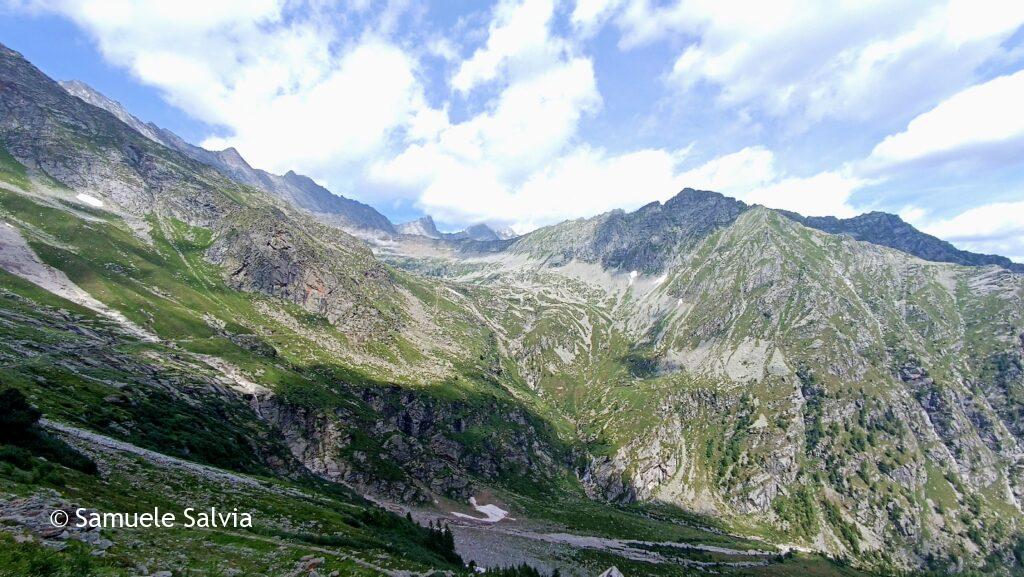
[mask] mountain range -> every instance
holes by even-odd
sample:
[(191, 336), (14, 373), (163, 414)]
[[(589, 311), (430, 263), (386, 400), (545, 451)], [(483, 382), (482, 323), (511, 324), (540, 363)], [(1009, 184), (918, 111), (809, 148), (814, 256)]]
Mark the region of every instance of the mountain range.
[[(234, 149), (211, 153), (147, 122), (79, 82), (57, 84), (15, 52), (0, 47), (0, 379), (45, 416), (19, 436), (0, 436), (0, 562), (27, 568), (43, 558), (87, 574), (262, 574), (469, 575), (474, 569), (525, 563), (545, 574), (597, 575), (614, 565), (623, 575), (725, 575), (1020, 574), (1024, 571), (1024, 288), (1021, 265), (1005, 258), (964, 252), (883, 212), (844, 219), (809, 217), (744, 203), (714, 192), (684, 189), (666, 202), (559, 223), (517, 237), (480, 226), (445, 235), (429, 217), (397, 225), (367, 205), (334, 194), (307, 177), (254, 170)], [(45, 519), (55, 507), (115, 511), (156, 506), (233, 506), (254, 512), (254, 530), (54, 532)]]
[(192, 159), (212, 167), (236, 182), (264, 190), (314, 214), (317, 219), (327, 224), (339, 226), (357, 234), (412, 234), (433, 238), (491, 240), (508, 237), (506, 232), (498, 233), (485, 224), (478, 224), (456, 233), (440, 233), (429, 216), (396, 226), (385, 216), (370, 206), (331, 192), (307, 176), (290, 171), (281, 176), (252, 168), (236, 149), (230, 148), (219, 151), (210, 151), (187, 142), (172, 132), (136, 118), (119, 103), (101, 94), (83, 82), (73, 80), (59, 83), (67, 92), (94, 106), (106, 110), (147, 138), (179, 152)]
[[(231, 179), (275, 194), (296, 206), (310, 211), (324, 222), (342, 227), (352, 232), (368, 231), (376, 233), (417, 235), (435, 239), (484, 241), (507, 240), (518, 235), (509, 229), (496, 230), (485, 224), (477, 224), (455, 233), (440, 233), (430, 215), (396, 225), (370, 206), (332, 193), (309, 178), (291, 171), (280, 177), (251, 167), (234, 148), (213, 152), (188, 143), (172, 132), (135, 118), (121, 104), (106, 97), (80, 81), (66, 81), (60, 83), (68, 92), (93, 105), (108, 111), (146, 137), (215, 168)], [(1005, 257), (974, 253), (958, 249), (949, 243), (920, 231), (893, 214), (873, 212), (846, 219), (831, 217), (806, 217), (790, 211), (779, 212), (806, 226), (834, 234), (846, 234), (860, 240), (894, 248), (926, 260), (971, 265), (993, 264), (1024, 274), (1024, 264), (1016, 263)], [(744, 203), (733, 199), (725, 199), (736, 204), (737, 210), (747, 207)]]

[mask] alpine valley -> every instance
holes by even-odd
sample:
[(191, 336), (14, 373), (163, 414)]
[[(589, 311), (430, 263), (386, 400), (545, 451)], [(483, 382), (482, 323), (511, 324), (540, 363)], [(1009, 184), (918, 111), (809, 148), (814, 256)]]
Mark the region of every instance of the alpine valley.
[[(809, 218), (687, 188), (664, 203), (548, 226), (519, 237), (481, 224), (459, 233), (440, 233), (430, 218), (396, 225), (370, 206), (333, 194), (306, 176), (254, 170), (233, 148), (215, 153), (192, 145), (78, 82), (56, 83), (15, 52), (0, 46), (0, 559), (0, 575), (468, 575), (483, 567), (496, 575), (597, 575), (614, 565), (624, 575), (1023, 575), (1024, 560), (1024, 266), (1001, 257), (968, 253), (881, 212), (849, 219)], [(251, 514), (252, 526), (63, 528), (50, 524), (51, 511), (81, 509), (97, 513), (236, 511)]]

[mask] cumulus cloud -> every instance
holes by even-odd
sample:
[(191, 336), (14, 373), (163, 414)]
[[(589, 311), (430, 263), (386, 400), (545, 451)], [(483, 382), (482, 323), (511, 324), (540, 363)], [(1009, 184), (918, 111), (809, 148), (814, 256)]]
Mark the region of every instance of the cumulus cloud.
[(622, 154), (610, 154), (604, 149), (579, 146), (539, 168), (522, 181), (509, 183), (493, 165), (463, 161), (434, 147), (417, 146), (378, 169), (392, 175), (392, 183), (405, 178), (404, 185), (424, 187), (417, 199), (423, 209), (445, 222), (488, 222), (510, 226), (520, 233), (563, 220), (589, 216), (617, 208), (631, 210), (650, 202), (666, 200), (685, 187), (721, 192), (749, 202), (814, 216), (823, 215), (851, 216), (856, 213), (849, 203), (850, 195), (869, 181), (849, 175), (847, 170), (829, 171), (805, 177), (791, 176), (777, 169), (774, 153), (764, 147), (754, 146), (713, 158), (690, 168), (683, 167), (689, 161), (692, 146), (680, 150), (644, 149)]
[(591, 34), (606, 21), (612, 12), (621, 4), (621, 0), (577, 0), (570, 17), (572, 25), (578, 30), (587, 35)]
[(901, 0), (887, 2), (813, 3), (793, 1), (752, 3), (741, 0), (690, 0), (658, 5), (649, 0), (590, 0), (577, 3), (578, 20), (591, 25), (606, 18), (621, 31), (620, 47), (627, 49), (668, 38), (692, 38), (673, 64), (669, 77), (675, 85), (688, 89), (703, 85), (715, 87), (720, 105), (756, 108), (774, 116), (797, 115), (811, 121), (829, 117), (864, 118), (912, 110), (920, 101), (944, 96), (948, 91), (972, 82), (978, 65), (1003, 51), (1002, 43), (1024, 22), (1024, 4), (1018, 2), (953, 0), (938, 3), (920, 0)]
[[(445, 124), (439, 115), (436, 134), (428, 138), (410, 138), (408, 146), (393, 158), (373, 164), (370, 175), (374, 182), (406, 188), (414, 195), (420, 208), (442, 221), (461, 223), (479, 221), (508, 225), (521, 232), (569, 218), (588, 216), (615, 208), (635, 208), (653, 200), (665, 200), (686, 186), (722, 192), (777, 208), (788, 208), (810, 214), (850, 214), (849, 195), (864, 182), (836, 171), (798, 178), (777, 169), (774, 153), (760, 145), (744, 148), (683, 169), (690, 149), (672, 150), (648, 148), (618, 153), (574, 142), (581, 119), (598, 111), (601, 103), (590, 59), (574, 55), (567, 40), (552, 33), (553, 4), (545, 0), (527, 0), (517, 4), (504, 2), (495, 9), (486, 43), (458, 66), (451, 86), (456, 93), (469, 93), (481, 84), (492, 83), (502, 88), (485, 110), (461, 122)], [(595, 3), (586, 14), (573, 13), (571, 19), (583, 26), (615, 6), (611, 3)]]
[(425, 209), (445, 220), (460, 222), (486, 221), (510, 225), (518, 232), (523, 233), (538, 227), (568, 219), (590, 216), (616, 208), (634, 209), (652, 200), (664, 200), (682, 186), (676, 167), (679, 157), (685, 155), (684, 151), (645, 150), (619, 155), (609, 155), (605, 150), (582, 147), (559, 158), (514, 187), (507, 186), (485, 167), (457, 165), (445, 171), (428, 185), (420, 200)]
[(856, 190), (865, 186), (871, 181), (854, 176), (845, 168), (826, 171), (807, 177), (791, 177), (783, 178), (762, 188), (756, 189), (743, 196), (745, 201), (764, 205), (773, 208), (789, 210), (808, 216), (835, 216), (843, 218), (854, 216), (859, 213), (850, 203), (850, 198)]
[(719, 192), (736, 196), (741, 196), (767, 185), (777, 179), (774, 154), (762, 146), (754, 146), (714, 158), (697, 167), (682, 172), (679, 177), (688, 187)]
[[(368, 177), (375, 183), (404, 188), (418, 198), (419, 206), (443, 220), (462, 222), (477, 220), (500, 221), (526, 227), (535, 220), (524, 215), (541, 207), (554, 218), (564, 213), (557, 206), (572, 193), (560, 192), (543, 199), (543, 205), (513, 206), (524, 190), (537, 190), (537, 183), (560, 171), (557, 164), (580, 167), (564, 156), (576, 148), (574, 141), (581, 119), (598, 111), (602, 103), (591, 59), (574, 54), (566, 40), (552, 32), (553, 4), (548, 0), (526, 0), (520, 3), (504, 2), (496, 6), (486, 42), (467, 59), (459, 63), (451, 84), (454, 94), (466, 96), (481, 84), (493, 84), (498, 92), (474, 114), (459, 122), (451, 122), (447, 116), (434, 115), (433, 132), (408, 133), (406, 148), (389, 159), (373, 164)], [(579, 205), (595, 209), (600, 203)]]
[(854, 191), (869, 184), (869, 180), (855, 176), (850, 169), (845, 167), (803, 177), (788, 175), (776, 168), (775, 155), (769, 150), (758, 146), (748, 148), (713, 159), (698, 167), (682, 172), (678, 178), (685, 186), (716, 191), (732, 195), (749, 203), (761, 204), (773, 208), (795, 211), (808, 216), (834, 215), (840, 217), (854, 216), (856, 212), (849, 202)]
[[(425, 105), (416, 72), (416, 60), (370, 27), (350, 36), (312, 6), (298, 15), (285, 0), (245, 0), (218, 2), (106, 2), (95, 0), (43, 0), (31, 3), (34, 8), (66, 15), (94, 37), (104, 58), (131, 71), (140, 81), (158, 88), (170, 102), (219, 130), (202, 145), (212, 148), (235, 146), (254, 165), (279, 172), (290, 169), (317, 172), (378, 153), (390, 134), (418, 117)], [(394, 18), (400, 4), (394, 3), (381, 16), (385, 29)]]
[(917, 213), (917, 225), (930, 234), (949, 241), (961, 248), (977, 252), (1005, 255), (1018, 262), (1024, 262), (1024, 201), (992, 203), (969, 209), (951, 217), (927, 221)]
[[(550, 68), (543, 74), (509, 84), (497, 98), (492, 108), (453, 125), (443, 114), (430, 115), (431, 129), (409, 134), (411, 145), (390, 161), (376, 163), (370, 175), (379, 181), (409, 186), (423, 185), (463, 166), (494, 174), (496, 178), (512, 179), (526, 175), (540, 167), (563, 150), (576, 131), (580, 117), (600, 106), (600, 97), (596, 90), (592, 65), (588, 59), (576, 58)], [(458, 188), (470, 194), (473, 186), (468, 184)]]
[(465, 94), (478, 85), (498, 78), (506, 70), (516, 76), (523, 76), (546, 68), (560, 57), (567, 47), (564, 41), (550, 34), (550, 25), (554, 12), (554, 0), (525, 0), (518, 2), (504, 0), (496, 7), (485, 46), (481, 47), (468, 59), (461, 63), (451, 82), (452, 88)]
[[(971, 160), (1004, 161), (1020, 162), (1024, 146), (1024, 115), (1020, 114), (1021, 102), (1024, 102), (1024, 70), (967, 88), (913, 119), (902, 132), (888, 136), (875, 146), (866, 164), (868, 168), (879, 170), (901, 165), (939, 161), (953, 161), (959, 163)], [(1000, 154), (1000, 149), (1011, 154)]]

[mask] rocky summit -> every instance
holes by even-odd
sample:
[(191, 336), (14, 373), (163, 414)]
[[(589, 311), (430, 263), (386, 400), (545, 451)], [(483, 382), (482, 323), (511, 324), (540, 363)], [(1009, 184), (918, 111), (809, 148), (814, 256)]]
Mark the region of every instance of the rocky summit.
[[(82, 83), (57, 84), (13, 50), (0, 50), (0, 574), (165, 575), (468, 575), (483, 569), (498, 575), (730, 575), (1023, 574), (1024, 566), (1024, 287), (1020, 263), (962, 251), (882, 212), (846, 219), (808, 218), (689, 188), (662, 202), (549, 226), (518, 236), (482, 225), (442, 234), (429, 217), (396, 226), (373, 208), (338, 195), (294, 171), (280, 176), (252, 168), (236, 150), (206, 151), (148, 123)], [(218, 509), (251, 513), (252, 527), (65, 529), (47, 521), (51, 511), (101, 513)]]

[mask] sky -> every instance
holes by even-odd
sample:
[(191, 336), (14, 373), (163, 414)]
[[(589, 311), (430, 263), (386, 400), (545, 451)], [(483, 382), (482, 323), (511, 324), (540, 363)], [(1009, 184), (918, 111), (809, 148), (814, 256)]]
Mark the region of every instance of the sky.
[(295, 169), (340, 194), (371, 204), (397, 222), (430, 213), (444, 230), (481, 222), (525, 232), (547, 224), (666, 200), (685, 187), (714, 190), (740, 199), (810, 215), (847, 217), (876, 209), (896, 213), (911, 223), (966, 250), (1002, 254), (1024, 263), (1024, 2), (1009, 0), (902, 0), (741, 2), (732, 0), (437, 0), (242, 0), (147, 2), (124, 0), (0, 0), (0, 39), (57, 80), (81, 79), (131, 111), (208, 149), (236, 148), (252, 165), (277, 173)]

